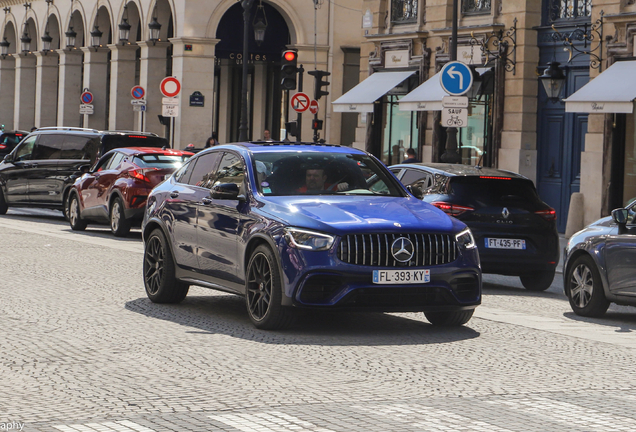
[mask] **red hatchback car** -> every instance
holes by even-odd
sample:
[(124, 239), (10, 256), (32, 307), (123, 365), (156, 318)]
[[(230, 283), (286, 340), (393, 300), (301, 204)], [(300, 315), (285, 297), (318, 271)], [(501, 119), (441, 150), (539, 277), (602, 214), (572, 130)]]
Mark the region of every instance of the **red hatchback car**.
[(178, 150), (141, 147), (115, 149), (107, 153), (86, 173), (77, 179), (71, 189), (67, 203), (70, 225), (73, 230), (84, 230), (88, 223), (109, 223), (114, 236), (122, 237), (128, 234), (133, 223), (141, 221), (147, 198), (152, 189), (180, 167), (194, 153)]

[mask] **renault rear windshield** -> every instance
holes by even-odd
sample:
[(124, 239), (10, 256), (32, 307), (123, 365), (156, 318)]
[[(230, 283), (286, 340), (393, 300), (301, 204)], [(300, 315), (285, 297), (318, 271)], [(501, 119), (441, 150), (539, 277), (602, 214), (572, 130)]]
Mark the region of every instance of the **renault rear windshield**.
[(168, 147), (168, 141), (166, 138), (146, 135), (134, 135), (103, 135), (102, 141), (104, 148), (104, 152), (117, 148), (130, 147), (152, 147), (157, 148)]

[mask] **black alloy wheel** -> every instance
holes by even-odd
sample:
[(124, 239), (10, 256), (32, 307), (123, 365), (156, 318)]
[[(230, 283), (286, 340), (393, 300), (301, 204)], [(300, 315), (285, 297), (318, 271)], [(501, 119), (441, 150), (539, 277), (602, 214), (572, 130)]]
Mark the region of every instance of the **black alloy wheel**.
[(69, 204), (69, 214), (68, 218), (71, 229), (75, 231), (81, 231), (85, 230), (87, 226), (87, 222), (81, 218), (79, 200), (76, 194), (74, 193), (70, 195)]
[(599, 317), (605, 314), (609, 306), (610, 302), (606, 299), (599, 272), (592, 258), (586, 255), (582, 255), (576, 259), (568, 269), (566, 280), (566, 292), (572, 309), (577, 315), (589, 317)]
[(125, 208), (122, 199), (117, 197), (111, 202), (110, 216), (111, 230), (113, 234), (117, 237), (123, 237), (127, 236), (130, 231), (131, 227), (131, 221), (125, 217)]
[(470, 320), (474, 313), (474, 309), (469, 310), (459, 311), (450, 311), (428, 312), (423, 313), (427, 319), (432, 325), (437, 326), (460, 326), (466, 324)]
[(528, 275), (524, 275), (520, 276), (520, 280), (525, 289), (532, 291), (544, 291), (548, 289), (551, 285), (553, 281), (555, 274), (555, 270), (551, 270), (549, 271), (537, 272), (536, 274)]
[(277, 262), (270, 248), (264, 245), (260, 245), (255, 250), (252, 255), (247, 268), (246, 289), (246, 305), (250, 319), (257, 328), (271, 330), (286, 328), (293, 322), (293, 311), (281, 305), (282, 295), (282, 284)]
[(0, 191), (0, 215), (2, 215), (6, 214), (8, 210), (8, 206), (5, 199), (3, 194), (1, 190)]
[(144, 283), (147, 295), (152, 302), (157, 303), (179, 303), (186, 297), (189, 290), (189, 285), (178, 280), (175, 275), (175, 266), (170, 249), (163, 233), (160, 229), (155, 229), (149, 236), (145, 246), (143, 267), (144, 277)]

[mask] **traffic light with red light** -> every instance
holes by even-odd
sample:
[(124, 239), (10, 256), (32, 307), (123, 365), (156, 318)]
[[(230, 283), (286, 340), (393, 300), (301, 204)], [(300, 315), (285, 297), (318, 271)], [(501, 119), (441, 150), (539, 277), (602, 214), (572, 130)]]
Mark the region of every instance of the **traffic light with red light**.
[(332, 73), (328, 72), (329, 71), (316, 70), (312, 71), (309, 71), (308, 74), (314, 76), (315, 80), (314, 99), (319, 100), (323, 96), (329, 95), (329, 92), (325, 90), (322, 90), (322, 86), (323, 87), (329, 86), (330, 82), (322, 80), (327, 77)]
[(282, 54), (281, 65), (282, 63), (281, 72), (281, 86), (283, 90), (292, 90), (296, 89), (297, 85), (297, 75), (298, 71), (297, 62), (297, 50), (285, 50)]
[(312, 129), (317, 131), (318, 130), (322, 130), (323, 126), (323, 120), (317, 119), (312, 119)]

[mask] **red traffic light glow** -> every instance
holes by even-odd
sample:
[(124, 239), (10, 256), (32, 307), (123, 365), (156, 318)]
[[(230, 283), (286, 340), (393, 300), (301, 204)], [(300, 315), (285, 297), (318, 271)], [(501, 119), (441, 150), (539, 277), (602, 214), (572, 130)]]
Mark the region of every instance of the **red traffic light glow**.
[(287, 61), (294, 61), (296, 58), (296, 53), (292, 51), (286, 51), (284, 54), (284, 59)]

